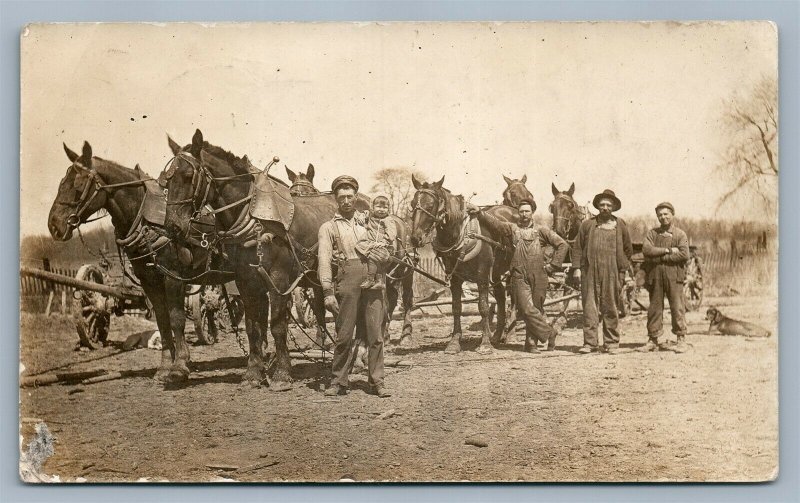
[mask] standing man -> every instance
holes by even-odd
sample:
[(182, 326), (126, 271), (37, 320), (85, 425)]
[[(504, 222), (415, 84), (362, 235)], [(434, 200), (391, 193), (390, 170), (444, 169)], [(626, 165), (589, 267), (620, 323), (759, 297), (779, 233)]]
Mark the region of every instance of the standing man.
[(607, 189), (593, 198), (593, 206), (599, 210), (599, 214), (582, 222), (572, 249), (573, 267), (579, 267), (574, 274), (575, 279), (581, 281), (581, 290), (584, 324), (584, 344), (578, 353), (587, 354), (598, 350), (598, 326), (602, 321), (603, 329), (603, 340), (606, 351), (610, 354), (618, 354), (620, 335), (618, 330), (619, 308), (624, 274), (630, 267), (632, 247), (629, 233), (625, 221), (611, 214), (621, 208), (621, 202), (612, 190)]
[[(319, 230), (318, 271), (323, 290), (325, 307), (335, 315), (336, 338), (332, 363), (333, 382), (324, 394), (328, 396), (346, 394), (349, 385), (348, 377), (357, 356), (357, 341), (354, 332), (365, 337), (368, 351), (368, 381), (374, 393), (381, 398), (391, 396), (384, 386), (383, 346), (382, 327), (384, 315), (384, 292), (379, 289), (362, 289), (361, 285), (368, 277), (368, 259), (381, 264), (388, 262), (390, 252), (384, 247), (375, 247), (369, 251), (369, 257), (362, 256), (357, 251), (356, 244), (367, 236), (366, 220), (368, 215), (355, 211), (355, 203), (359, 185), (353, 177), (342, 175), (332, 181), (332, 190), (338, 206), (338, 211), (330, 221), (323, 223)], [(337, 274), (334, 281), (332, 263), (337, 266)]]
[(655, 209), (660, 226), (647, 231), (643, 245), (643, 252), (645, 259), (643, 267), (646, 274), (646, 285), (650, 298), (647, 324), (648, 342), (636, 351), (645, 352), (667, 348), (663, 345), (659, 345), (658, 339), (663, 333), (663, 314), (664, 298), (668, 298), (672, 321), (672, 331), (677, 337), (677, 344), (673, 350), (677, 353), (683, 353), (689, 349), (685, 341), (686, 328), (683, 284), (685, 279), (685, 266), (689, 258), (688, 238), (685, 232), (672, 224), (675, 209), (670, 202), (661, 202)]
[[(559, 329), (550, 326), (547, 322), (543, 306), (548, 284), (548, 275), (560, 269), (568, 248), (567, 243), (550, 228), (534, 226), (532, 219), (536, 206), (535, 202), (526, 200), (518, 205), (519, 224), (504, 222), (482, 211), (476, 205), (467, 204), (467, 212), (472, 215), (477, 215), (478, 221), (493, 233), (512, 243), (514, 249), (510, 267), (512, 288), (518, 314), (525, 321), (526, 329), (525, 352), (538, 353), (538, 342), (547, 342), (547, 350), (553, 350)], [(555, 250), (549, 263), (545, 264), (543, 250), (546, 245), (552, 246)]]

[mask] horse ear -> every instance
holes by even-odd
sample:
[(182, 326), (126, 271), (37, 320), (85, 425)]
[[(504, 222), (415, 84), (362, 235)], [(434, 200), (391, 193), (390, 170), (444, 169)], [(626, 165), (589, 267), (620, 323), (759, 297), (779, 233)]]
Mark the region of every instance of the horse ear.
[(197, 128), (192, 138), (192, 143), (191, 152), (195, 157), (199, 157), (199, 156), (204, 144), (204, 140), (202, 132)]
[(436, 188), (441, 188), (443, 185), (445, 178), (444, 174), (443, 177), (438, 182), (434, 183), (434, 186), (438, 187)]
[(308, 181), (313, 183), (313, 179), (315, 174), (315, 169), (313, 165), (314, 164), (309, 163), (306, 174), (306, 179), (307, 177)]
[(420, 190), (422, 186), (422, 184), (418, 181), (414, 175), (413, 173), (412, 175), (412, 183), (414, 187), (416, 190)]
[(285, 166), (285, 169), (290, 182), (294, 183), (296, 179), (297, 175), (291, 170), (287, 167), (289, 166)]
[(168, 135), (167, 135), (169, 147), (173, 154), (173, 155), (177, 155), (181, 151), (181, 147)]
[(84, 163), (86, 167), (91, 167), (92, 163), (92, 148), (88, 141), (85, 141), (83, 147), (82, 152), (82, 156)]
[(525, 184), (527, 180), (527, 174), (524, 174), (521, 179), (520, 178), (521, 183)]
[(506, 183), (510, 186), (512, 184), (512, 180), (507, 177), (504, 175), (503, 174), (503, 178)]
[(65, 143), (64, 142), (63, 147), (67, 156), (70, 161), (74, 163), (79, 157), (79, 155), (67, 147)]
[(560, 192), (552, 182), (551, 184), (552, 194), (555, 196), (557, 196)]
[(571, 197), (572, 197), (575, 189), (575, 186), (574, 181), (567, 192), (567, 194)]

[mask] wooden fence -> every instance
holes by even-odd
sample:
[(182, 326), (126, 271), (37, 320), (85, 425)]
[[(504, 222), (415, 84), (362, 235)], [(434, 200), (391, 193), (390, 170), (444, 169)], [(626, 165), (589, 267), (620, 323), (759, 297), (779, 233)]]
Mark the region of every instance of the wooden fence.
[[(74, 288), (20, 273), (20, 307), (22, 311), (41, 313), (48, 313), (58, 311), (65, 314), (70, 311), (71, 301)], [(47, 267), (44, 269), (57, 274), (73, 277), (77, 274), (77, 268)]]

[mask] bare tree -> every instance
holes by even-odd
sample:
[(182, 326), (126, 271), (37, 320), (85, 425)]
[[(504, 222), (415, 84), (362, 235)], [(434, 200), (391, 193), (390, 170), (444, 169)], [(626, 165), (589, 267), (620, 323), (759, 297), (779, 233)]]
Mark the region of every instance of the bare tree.
[(777, 82), (774, 77), (763, 77), (746, 96), (736, 95), (726, 104), (723, 119), (724, 130), (731, 142), (723, 153), (721, 163), (716, 167), (717, 172), (730, 178), (732, 186), (719, 200), (717, 207), (719, 210), (736, 196), (751, 197), (757, 196), (767, 211), (774, 211), (776, 206), (778, 169), (777, 102)]
[(406, 167), (394, 167), (390, 168), (383, 168), (373, 173), (373, 177), (374, 183), (371, 189), (373, 195), (384, 194), (389, 200), (390, 208), (390, 212), (399, 216), (402, 218), (406, 218), (410, 210), (409, 206), (414, 194), (414, 190), (411, 179), (412, 174), (419, 180), (423, 181), (427, 179), (426, 175), (418, 170)]

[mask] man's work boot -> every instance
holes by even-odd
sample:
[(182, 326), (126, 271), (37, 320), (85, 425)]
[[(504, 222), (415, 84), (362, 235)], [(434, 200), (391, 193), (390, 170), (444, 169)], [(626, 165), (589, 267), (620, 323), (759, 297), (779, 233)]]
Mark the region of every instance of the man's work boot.
[(579, 354), (589, 354), (593, 352), (593, 351), (597, 351), (597, 349), (598, 348), (587, 345), (582, 346), (578, 351)]
[(659, 350), (659, 346), (654, 339), (648, 339), (647, 343), (642, 346), (641, 346), (636, 349), (637, 352), (651, 352)]
[(526, 339), (524, 345), (524, 351), (528, 353), (535, 354), (539, 353), (538, 345), (536, 340), (535, 339), (531, 339), (526, 337)]
[(332, 384), (329, 388), (325, 390), (324, 395), (327, 396), (332, 396), (345, 395), (347, 392), (347, 388), (336, 384)]
[(689, 350), (689, 346), (686, 342), (684, 336), (678, 336), (677, 339), (677, 343), (673, 350), (676, 353), (684, 353), (688, 351)]
[(621, 350), (618, 345), (614, 344), (615, 345), (607, 345), (606, 348), (606, 353), (610, 355), (616, 355), (621, 354)]
[(373, 390), (375, 395), (381, 398), (386, 398), (391, 396), (391, 394), (384, 385), (377, 385), (372, 388), (374, 389)]

